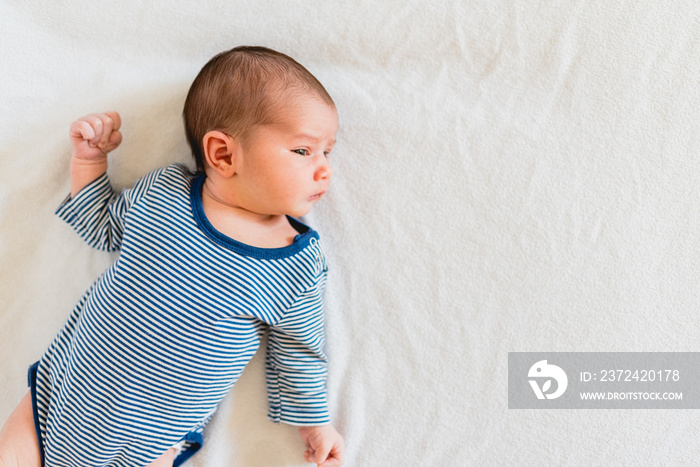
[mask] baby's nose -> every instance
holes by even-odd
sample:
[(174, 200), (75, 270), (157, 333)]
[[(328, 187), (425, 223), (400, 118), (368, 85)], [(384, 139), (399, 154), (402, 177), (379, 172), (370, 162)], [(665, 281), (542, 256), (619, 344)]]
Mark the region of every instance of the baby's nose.
[(330, 164), (327, 158), (324, 158), (322, 162), (317, 169), (315, 173), (315, 180), (319, 181), (320, 180), (330, 179), (332, 173), (332, 169)]

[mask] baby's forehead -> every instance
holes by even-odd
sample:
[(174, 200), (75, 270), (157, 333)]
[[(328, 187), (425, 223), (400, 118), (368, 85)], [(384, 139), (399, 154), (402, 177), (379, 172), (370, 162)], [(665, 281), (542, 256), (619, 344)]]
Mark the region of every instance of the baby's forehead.
[(306, 97), (286, 102), (276, 113), (273, 119), (269, 120), (269, 126), (277, 132), (283, 133), (285, 137), (308, 140), (312, 142), (334, 145), (338, 128), (338, 118), (335, 106), (327, 103), (316, 97)]
[(325, 101), (322, 97), (312, 91), (306, 90), (300, 90), (284, 89), (275, 96), (270, 96), (271, 102), (281, 116), (288, 114), (299, 116), (307, 111), (332, 113), (337, 116), (337, 112), (334, 103)]

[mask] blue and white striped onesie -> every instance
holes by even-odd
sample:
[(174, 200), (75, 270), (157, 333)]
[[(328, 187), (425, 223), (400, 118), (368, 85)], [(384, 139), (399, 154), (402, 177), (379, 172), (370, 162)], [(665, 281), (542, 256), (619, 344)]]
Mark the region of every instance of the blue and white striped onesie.
[(322, 296), (327, 268), (316, 231), (290, 218), (291, 223), (299, 232), (291, 246), (271, 249), (256, 248), (238, 242), (216, 231), (203, 214), (201, 195), (203, 177), (194, 175), (178, 164), (151, 173), (116, 197), (105, 174), (59, 207), (57, 214), (71, 225), (89, 244), (101, 250), (120, 251), (118, 259), (86, 292), (51, 345), (29, 374), (34, 386), (35, 418), (47, 466), (132, 466), (148, 464), (182, 439), (186, 445), (174, 465), (180, 465), (201, 446), (203, 428), (258, 348), (262, 334), (269, 328), (266, 368), (270, 420), (297, 425), (320, 425), (329, 423), (325, 386), (326, 360), (324, 349)]

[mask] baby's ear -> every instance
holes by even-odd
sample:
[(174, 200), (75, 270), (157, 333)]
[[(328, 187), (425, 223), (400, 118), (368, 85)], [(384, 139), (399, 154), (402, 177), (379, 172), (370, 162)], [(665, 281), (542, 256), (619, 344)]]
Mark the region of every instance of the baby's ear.
[(204, 155), (209, 167), (222, 176), (226, 177), (230, 177), (234, 175), (236, 171), (236, 162), (238, 150), (238, 145), (236, 140), (230, 136), (220, 131), (209, 131), (203, 138), (203, 143)]

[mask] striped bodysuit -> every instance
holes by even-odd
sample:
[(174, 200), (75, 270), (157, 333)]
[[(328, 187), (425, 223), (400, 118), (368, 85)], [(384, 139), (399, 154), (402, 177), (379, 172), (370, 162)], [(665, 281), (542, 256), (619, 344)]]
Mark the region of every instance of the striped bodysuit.
[(179, 465), (201, 447), (203, 428), (258, 348), (262, 334), (269, 329), (266, 368), (270, 420), (297, 425), (320, 425), (329, 423), (326, 395), (326, 359), (324, 349), (322, 296), (327, 269), (317, 233), (290, 217), (289, 221), (299, 233), (288, 247), (268, 249), (247, 246), (220, 233), (208, 222), (202, 208), (201, 189), (204, 178), (191, 173), (183, 166), (175, 164), (145, 176), (131, 189), (115, 195), (105, 174), (59, 207), (57, 214), (74, 228), (89, 244), (101, 250), (120, 251), (118, 259), (86, 292), (53, 342), (30, 373), (37, 429), (46, 466), (132, 466), (149, 464), (177, 442), (185, 440), (184, 448), (174, 465)]

